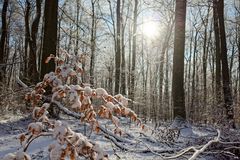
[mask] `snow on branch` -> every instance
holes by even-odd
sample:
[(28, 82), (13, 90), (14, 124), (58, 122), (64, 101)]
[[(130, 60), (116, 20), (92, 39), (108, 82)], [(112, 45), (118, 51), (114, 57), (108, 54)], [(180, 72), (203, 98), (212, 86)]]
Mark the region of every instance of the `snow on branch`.
[[(39, 137), (46, 131), (52, 134), (52, 136), (56, 139), (56, 143), (49, 145), (50, 159), (55, 160), (64, 159), (68, 156), (71, 160), (75, 160), (79, 156), (92, 159), (101, 160), (108, 159), (108, 155), (100, 148), (98, 144), (90, 142), (87, 138), (80, 133), (73, 132), (68, 125), (58, 120), (48, 118), (48, 115), (53, 113), (50, 111), (56, 107), (65, 114), (73, 117), (81, 121), (90, 125), (92, 130), (97, 133), (100, 131), (106, 135), (110, 139), (114, 142), (123, 143), (134, 144), (135, 142), (122, 137), (123, 132), (119, 125), (120, 121), (119, 117), (122, 116), (127, 117), (138, 124), (143, 128), (144, 127), (134, 111), (127, 107), (129, 99), (126, 98), (120, 94), (115, 95), (115, 96), (108, 94), (106, 90), (102, 88), (91, 88), (91, 86), (81, 82), (82, 74), (84, 71), (81, 65), (86, 59), (86, 54), (72, 55), (64, 52), (58, 57), (52, 54), (45, 60), (45, 63), (49, 63), (49, 61), (54, 60), (57, 66), (54, 72), (47, 73), (41, 82), (37, 83), (33, 90), (25, 95), (25, 100), (30, 103), (33, 107), (32, 117), (34, 121), (28, 125), (27, 133), (23, 134), (19, 137), (21, 145), (23, 146), (23, 153), (25, 153), (32, 142)], [(102, 126), (99, 119), (105, 119), (111, 121), (115, 129), (112, 131)], [(92, 99), (104, 100), (103, 104), (96, 107), (92, 105)], [(23, 88), (29, 88), (17, 77), (17, 81)], [(47, 98), (50, 103), (42, 103), (42, 101)]]
[(218, 136), (214, 139), (210, 141), (201, 148), (199, 149), (193, 148), (194, 152), (195, 151), (193, 155), (188, 159), (191, 160), (195, 160), (199, 154), (203, 153), (212, 143), (216, 143), (219, 142), (220, 138), (220, 130), (217, 130), (218, 134)]

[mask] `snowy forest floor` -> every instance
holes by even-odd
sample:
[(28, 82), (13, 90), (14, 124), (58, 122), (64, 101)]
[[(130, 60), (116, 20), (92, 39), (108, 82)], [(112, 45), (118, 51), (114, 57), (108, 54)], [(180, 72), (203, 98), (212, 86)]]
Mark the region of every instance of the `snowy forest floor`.
[[(214, 140), (218, 135), (217, 129), (213, 127), (202, 125), (195, 126), (188, 124), (182, 125), (179, 133), (169, 127), (169, 124), (164, 123), (160, 126), (153, 130), (152, 124), (150, 123), (146, 125), (147, 127), (143, 130), (136, 125), (129, 123), (129, 119), (123, 118), (121, 120), (121, 124), (124, 132), (122, 138), (131, 143), (126, 144), (118, 142), (118, 144), (129, 149), (127, 152), (121, 149), (114, 143), (113, 139), (106, 138), (106, 136), (101, 132), (97, 134), (90, 131), (90, 127), (81, 123), (80, 121), (72, 117), (64, 115), (61, 115), (61, 121), (68, 123), (73, 130), (84, 134), (92, 141), (97, 142), (109, 155), (109, 159), (113, 160), (118, 159), (127, 160), (142, 159), (146, 160), (163, 159), (187, 159), (193, 156), (198, 151), (204, 151), (195, 157), (198, 159), (215, 160), (224, 159), (239, 159), (240, 135), (240, 131), (236, 130), (221, 130), (220, 143), (214, 142), (205, 148), (202, 149), (208, 142)], [(9, 153), (18, 151), (22, 149), (18, 138), (20, 134), (26, 132), (28, 124), (32, 122), (31, 116), (27, 115), (6, 115), (0, 117), (0, 158)], [(44, 136), (34, 140), (30, 145), (27, 151), (33, 160), (48, 160), (48, 145), (55, 141), (52, 137), (48, 137)], [(101, 125), (110, 130), (114, 126), (106, 120), (101, 120)]]

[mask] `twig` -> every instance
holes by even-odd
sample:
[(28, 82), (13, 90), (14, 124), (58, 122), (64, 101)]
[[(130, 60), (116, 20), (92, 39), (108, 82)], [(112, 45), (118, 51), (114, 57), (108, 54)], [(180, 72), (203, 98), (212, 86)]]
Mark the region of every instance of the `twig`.
[(32, 138), (26, 145), (23, 150), (23, 152), (26, 152), (27, 149), (31, 143), (32, 142), (36, 139), (42, 136), (50, 136), (53, 134), (48, 132), (46, 133), (42, 133)]

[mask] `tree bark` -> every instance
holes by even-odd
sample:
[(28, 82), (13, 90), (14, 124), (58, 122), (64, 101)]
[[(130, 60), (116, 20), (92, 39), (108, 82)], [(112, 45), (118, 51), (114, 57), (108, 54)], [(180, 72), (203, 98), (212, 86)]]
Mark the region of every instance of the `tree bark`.
[(192, 28), (191, 30), (189, 46), (189, 53), (188, 68), (188, 80), (187, 87), (188, 85), (187, 91), (188, 95), (187, 96), (187, 104), (186, 115), (187, 113), (186, 117), (188, 118), (193, 114), (190, 114), (192, 108), (191, 107), (191, 86), (190, 88), (191, 84), (190, 86), (191, 82), (191, 69), (193, 68), (192, 65), (192, 61), (194, 61), (194, 58), (192, 58), (192, 50), (194, 35), (193, 37), (194, 33), (194, 31)]
[(132, 56), (131, 77), (131, 82), (130, 97), (133, 101), (134, 100), (134, 96), (135, 84), (135, 75), (136, 59), (136, 42), (137, 34), (136, 36), (137, 32), (137, 23), (138, 7), (138, 0), (135, 0), (134, 7), (133, 24), (133, 33), (132, 50)]
[(197, 62), (196, 64), (197, 59), (196, 55), (198, 42), (198, 34), (199, 32), (196, 28), (196, 32), (194, 38), (194, 42), (193, 57), (193, 63), (192, 67), (193, 65), (192, 78), (192, 88), (191, 103), (190, 108), (191, 112), (190, 114), (192, 119), (197, 118), (195, 117), (196, 111), (196, 107), (197, 107), (195, 103), (196, 97), (196, 83), (195, 79), (196, 75), (196, 66)]
[[(7, 33), (7, 10), (9, 2), (9, 0), (4, 0), (2, 11), (2, 27), (1, 31), (2, 29), (0, 44), (0, 63), (3, 64), (5, 63), (6, 52), (5, 52)], [(5, 67), (2, 66), (0, 76), (0, 82), (3, 82), (5, 75)]]
[(78, 52), (79, 38), (79, 28), (80, 30), (79, 25), (79, 19), (80, 5), (80, 0), (76, 0), (76, 6), (77, 4), (76, 9), (76, 32), (77, 30), (76, 37), (76, 42), (74, 50), (74, 52), (77, 56)]
[(30, 52), (28, 64), (29, 72), (28, 70), (28, 75), (31, 75), (31, 81), (35, 83), (39, 81), (39, 74), (37, 64), (37, 60), (39, 57), (37, 59), (37, 46), (36, 42), (37, 40), (37, 36), (39, 24), (40, 19), (41, 15), (41, 4), (42, 0), (36, 0), (36, 15), (32, 24), (31, 29), (31, 38), (29, 42), (30, 46)]
[(224, 0), (219, 0), (218, 3), (219, 3), (218, 8), (219, 23), (220, 39), (220, 43), (222, 62), (222, 73), (223, 89), (224, 99), (226, 111), (226, 115), (231, 127), (235, 127), (234, 124), (234, 118), (233, 101), (232, 94), (230, 84), (230, 78), (228, 62), (226, 40), (225, 28), (224, 19)]
[(126, 69), (125, 54), (125, 43), (124, 45), (125, 37), (125, 28), (126, 24), (124, 24), (124, 20), (123, 16), (124, 8), (125, 0), (122, 0), (121, 16), (121, 87), (120, 85), (121, 93), (124, 95), (126, 95)]
[(165, 75), (165, 79), (164, 94), (164, 99), (163, 103), (166, 109), (165, 114), (166, 120), (171, 119), (170, 115), (171, 117), (170, 111), (171, 113), (171, 111), (169, 103), (170, 98), (169, 95), (169, 61), (168, 48), (166, 51), (166, 60)]
[(30, 40), (30, 29), (29, 25), (30, 11), (31, 8), (29, 0), (26, 0), (26, 6), (24, 15), (25, 27), (25, 47), (24, 45), (25, 51), (24, 49), (25, 55), (25, 59), (27, 62), (25, 64), (25, 76), (29, 78), (29, 71), (28, 73), (29, 67), (29, 60), (30, 62), (28, 51)]
[(203, 106), (206, 107), (207, 103), (207, 60), (208, 54), (207, 49), (208, 27), (208, 23), (210, 8), (210, 6), (208, 6), (208, 9), (206, 18), (206, 22), (203, 21), (205, 20), (202, 20), (204, 24), (205, 29), (204, 30), (204, 37), (203, 52), (202, 60), (203, 62), (202, 61), (203, 65), (202, 63), (203, 71), (203, 91), (204, 89), (203, 96)]
[(185, 32), (186, 12), (186, 0), (176, 0), (175, 19), (175, 30), (174, 45), (173, 66), (172, 90), (173, 104), (173, 113), (174, 118), (179, 116), (185, 119), (186, 117), (185, 105), (184, 94), (184, 60), (185, 40)]
[(158, 103), (159, 107), (159, 111), (157, 111), (161, 117), (162, 114), (162, 118), (165, 119), (167, 118), (164, 117), (165, 113), (164, 114), (165, 110), (165, 109), (160, 106), (163, 106), (163, 85), (164, 75), (164, 71), (165, 55), (167, 50), (169, 46), (169, 43), (173, 28), (173, 24), (171, 19), (167, 27), (166, 35), (167, 34), (165, 39), (164, 40), (162, 48), (160, 55), (160, 59), (159, 74), (159, 105)]
[(129, 26), (128, 35), (129, 35), (128, 38), (128, 49), (129, 47), (128, 56), (128, 78), (127, 82), (128, 86), (127, 84), (128, 88), (128, 97), (131, 93), (131, 87), (132, 89), (131, 84), (131, 74), (132, 76), (131, 71), (131, 64), (132, 60), (131, 56), (132, 50), (131, 51), (132, 47), (132, 32), (131, 25)]
[(45, 74), (50, 72), (55, 70), (55, 63), (52, 61), (50, 61), (47, 65), (45, 62), (46, 58), (51, 54), (56, 55), (57, 37), (57, 30), (58, 6), (58, 0), (47, 0), (45, 1), (44, 20), (44, 30), (43, 49), (42, 53), (41, 70), (41, 78), (43, 78)]
[(90, 84), (94, 86), (94, 77), (95, 61), (95, 55), (96, 41), (95, 43), (96, 37), (96, 24), (95, 9), (95, 1), (93, 0), (91, 1), (92, 7), (92, 17), (91, 32), (91, 53), (90, 68)]
[(117, 14), (116, 27), (117, 32), (116, 37), (117, 35), (116, 40), (116, 47), (115, 64), (115, 94), (121, 93), (120, 92), (120, 84), (121, 80), (120, 82), (121, 75), (120, 77), (121, 73), (121, 33), (120, 35), (121, 29), (121, 10), (120, 12), (121, 4), (121, 0), (117, 0), (117, 4), (116, 13)]
[(216, 0), (215, 0), (213, 6), (213, 10), (214, 26), (215, 43), (216, 51), (216, 77), (215, 75), (216, 79), (216, 84), (215, 88), (216, 98), (217, 104), (220, 104), (221, 102), (221, 61), (220, 48), (220, 44), (219, 27), (218, 14)]

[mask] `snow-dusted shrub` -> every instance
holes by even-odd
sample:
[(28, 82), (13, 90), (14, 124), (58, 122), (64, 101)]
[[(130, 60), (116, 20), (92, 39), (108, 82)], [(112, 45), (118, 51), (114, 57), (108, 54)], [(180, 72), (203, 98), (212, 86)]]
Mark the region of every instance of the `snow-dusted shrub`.
[[(124, 133), (120, 127), (120, 116), (128, 117), (133, 121), (141, 125), (141, 121), (137, 116), (134, 111), (127, 107), (129, 99), (120, 94), (115, 95), (111, 95), (103, 88), (93, 88), (88, 84), (81, 83), (81, 76), (84, 71), (81, 66), (81, 64), (85, 59), (84, 55), (71, 55), (64, 53), (61, 58), (51, 55), (46, 59), (46, 63), (53, 59), (55, 61), (56, 67), (55, 71), (45, 75), (42, 82), (37, 83), (33, 90), (25, 96), (25, 100), (31, 103), (33, 110), (32, 114), (33, 122), (28, 125), (28, 131), (25, 133), (19, 136), (20, 142), (23, 147), (23, 155), (27, 156), (26, 151), (32, 141), (40, 136), (49, 135), (53, 136), (56, 140), (53, 144), (49, 145), (49, 156), (51, 160), (63, 160), (67, 157), (73, 160), (80, 156), (96, 160), (103, 160), (108, 159), (108, 155), (101, 148), (97, 143), (91, 141), (86, 137), (80, 133), (75, 132), (66, 124), (61, 121), (48, 118), (48, 110), (53, 104), (57, 105), (58, 103), (67, 108), (66, 109), (81, 116), (80, 121), (89, 124), (96, 133), (102, 131), (98, 120), (102, 118), (107, 119), (113, 123), (115, 127), (112, 132), (121, 136)], [(100, 105), (93, 105), (91, 100), (100, 100), (104, 103)], [(52, 95), (45, 95), (46, 91), (46, 88), (50, 88)], [(42, 100), (46, 97), (51, 101), (48, 103), (42, 103)], [(18, 154), (11, 154), (6, 157), (13, 157)], [(144, 128), (143, 124), (141, 128)]]

